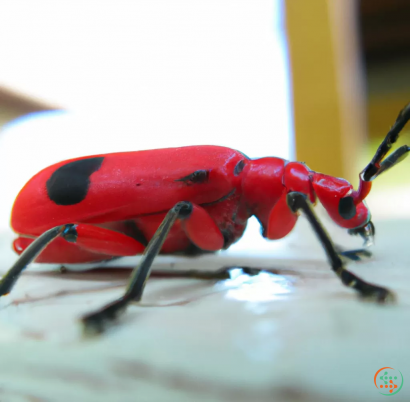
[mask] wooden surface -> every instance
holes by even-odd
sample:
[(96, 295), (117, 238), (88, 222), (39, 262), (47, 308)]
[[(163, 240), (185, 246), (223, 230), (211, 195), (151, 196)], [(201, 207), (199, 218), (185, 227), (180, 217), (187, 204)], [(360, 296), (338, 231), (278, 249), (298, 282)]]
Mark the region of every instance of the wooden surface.
[[(41, 401), (119, 401), (123, 402), (168, 401), (222, 401), (289, 402), (374, 401), (381, 397), (372, 381), (377, 369), (388, 366), (401, 370), (406, 381), (410, 372), (410, 354), (408, 346), (410, 314), (410, 255), (408, 251), (408, 220), (384, 220), (376, 213), (377, 242), (373, 258), (348, 266), (355, 272), (370, 281), (388, 286), (398, 294), (397, 306), (379, 306), (361, 302), (350, 289), (343, 287), (329, 268), (322, 251), (306, 222), (300, 219), (295, 231), (283, 242), (257, 242), (258, 249), (236, 247), (231, 253), (195, 258), (162, 257), (156, 264), (157, 269), (193, 268), (206, 270), (239, 265), (267, 268), (273, 272), (251, 277), (239, 275), (233, 280), (209, 282), (195, 280), (154, 278), (149, 281), (141, 305), (131, 306), (118, 325), (96, 339), (82, 339), (78, 318), (121, 294), (128, 272), (123, 270), (107, 270), (73, 273), (27, 271), (10, 295), (0, 300), (0, 402)], [(16, 257), (10, 250), (10, 240), (5, 234), (0, 241), (0, 268), (3, 272)], [(327, 226), (339, 244), (358, 246), (361, 242), (332, 226)], [(395, 401), (409, 401), (410, 388), (405, 385), (395, 397)], [(259, 240), (257, 232), (252, 229), (244, 240), (246, 246), (253, 239)]]

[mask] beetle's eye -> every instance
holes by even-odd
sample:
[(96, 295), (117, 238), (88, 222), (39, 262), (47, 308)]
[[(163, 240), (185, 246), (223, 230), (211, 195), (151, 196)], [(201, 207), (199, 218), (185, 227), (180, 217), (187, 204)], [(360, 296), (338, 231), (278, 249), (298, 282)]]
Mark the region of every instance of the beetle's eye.
[(348, 220), (352, 218), (356, 215), (356, 207), (354, 203), (353, 197), (349, 196), (340, 199), (339, 204), (339, 213), (342, 218)]

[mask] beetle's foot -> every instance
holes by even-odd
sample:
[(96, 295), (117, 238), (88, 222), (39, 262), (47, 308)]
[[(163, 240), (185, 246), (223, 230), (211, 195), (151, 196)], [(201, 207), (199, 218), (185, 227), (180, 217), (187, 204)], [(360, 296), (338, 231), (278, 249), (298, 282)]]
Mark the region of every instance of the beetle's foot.
[(102, 317), (97, 315), (90, 315), (86, 316), (81, 319), (82, 329), (82, 333), (84, 337), (89, 338), (99, 335), (104, 332), (107, 326)]
[(91, 337), (96, 336), (104, 332), (108, 328), (113, 325), (118, 318), (125, 310), (127, 302), (122, 298), (110, 304), (95, 312), (82, 317), (81, 322), (83, 326), (82, 330), (83, 336), (87, 337)]
[(394, 304), (397, 299), (395, 293), (386, 288), (380, 287), (375, 285), (367, 284), (366, 288), (362, 290), (360, 294), (361, 298), (367, 301), (374, 302), (382, 304)]
[(372, 252), (364, 248), (361, 249), (347, 250), (344, 251), (340, 246), (335, 246), (336, 249), (338, 253), (341, 257), (346, 258), (353, 261), (360, 261), (364, 259), (362, 258), (369, 258), (372, 256)]
[(12, 285), (11, 287), (10, 284), (2, 278), (1, 280), (0, 278), (0, 297), (5, 296), (6, 296), (10, 293)]

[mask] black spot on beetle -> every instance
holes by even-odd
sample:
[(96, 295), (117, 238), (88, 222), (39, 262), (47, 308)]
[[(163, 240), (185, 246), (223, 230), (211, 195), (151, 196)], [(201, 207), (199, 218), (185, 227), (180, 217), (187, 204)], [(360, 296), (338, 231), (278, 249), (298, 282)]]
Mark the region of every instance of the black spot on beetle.
[(136, 185), (137, 187), (142, 185), (140, 184), (142, 183), (137, 183)]
[(148, 242), (145, 236), (142, 231), (136, 224), (134, 221), (126, 221), (124, 222), (125, 226), (125, 234), (126, 234), (134, 239), (140, 243), (144, 246), (148, 246)]
[(175, 180), (177, 182), (181, 181), (188, 185), (197, 184), (201, 184), (207, 182), (209, 177), (209, 171), (205, 170), (198, 170), (182, 178)]
[(49, 198), (58, 205), (72, 205), (80, 203), (86, 197), (89, 187), (91, 174), (99, 170), (104, 159), (104, 157), (95, 157), (67, 163), (56, 170), (46, 182), (46, 186)]
[(352, 218), (356, 215), (356, 206), (354, 205), (354, 201), (352, 197), (351, 196), (347, 196), (340, 199), (339, 204), (339, 213), (342, 218), (348, 220)]
[(244, 160), (240, 160), (242, 161), (239, 161), (236, 165), (234, 169), (234, 175), (237, 176), (242, 172), (245, 165), (245, 164)]

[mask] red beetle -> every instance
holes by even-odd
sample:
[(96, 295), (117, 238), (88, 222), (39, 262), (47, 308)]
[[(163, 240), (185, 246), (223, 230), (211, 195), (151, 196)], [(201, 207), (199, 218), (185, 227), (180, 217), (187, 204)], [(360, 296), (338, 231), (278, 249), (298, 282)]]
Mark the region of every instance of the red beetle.
[(132, 271), (131, 279), (124, 296), (98, 311), (83, 318), (86, 331), (101, 332), (106, 322), (112, 320), (132, 301), (140, 301), (155, 256), (159, 253), (191, 253), (195, 251), (215, 251), (227, 248), (241, 237), (245, 229), (248, 218), (255, 215), (263, 229), (263, 236), (269, 239), (279, 239), (287, 235), (295, 225), (300, 210), (304, 212), (325, 249), (332, 268), (344, 284), (358, 291), (361, 296), (381, 302), (395, 299), (393, 293), (387, 289), (366, 282), (347, 270), (332, 242), (310, 207), (319, 199), (333, 220), (352, 234), (360, 234), (367, 244), (371, 242), (374, 230), (367, 207), (363, 201), (371, 189), (371, 180), (401, 160), (409, 150), (408, 146), (401, 147), (387, 159), (382, 161), (410, 115), (408, 105), (401, 113), (371, 162), (360, 175), (360, 185), (357, 191), (345, 180), (312, 171), (304, 164), (273, 157), (252, 160), (236, 150), (217, 146), (197, 146), (88, 156), (57, 163), (36, 174), (24, 187), (15, 200), (11, 218), (12, 229), (20, 235), (14, 242), (14, 250), (22, 256), (0, 281), (0, 296), (9, 293), (20, 274), (32, 260), (44, 263), (80, 263), (101, 261), (120, 256), (129, 256), (144, 253), (140, 264)]

